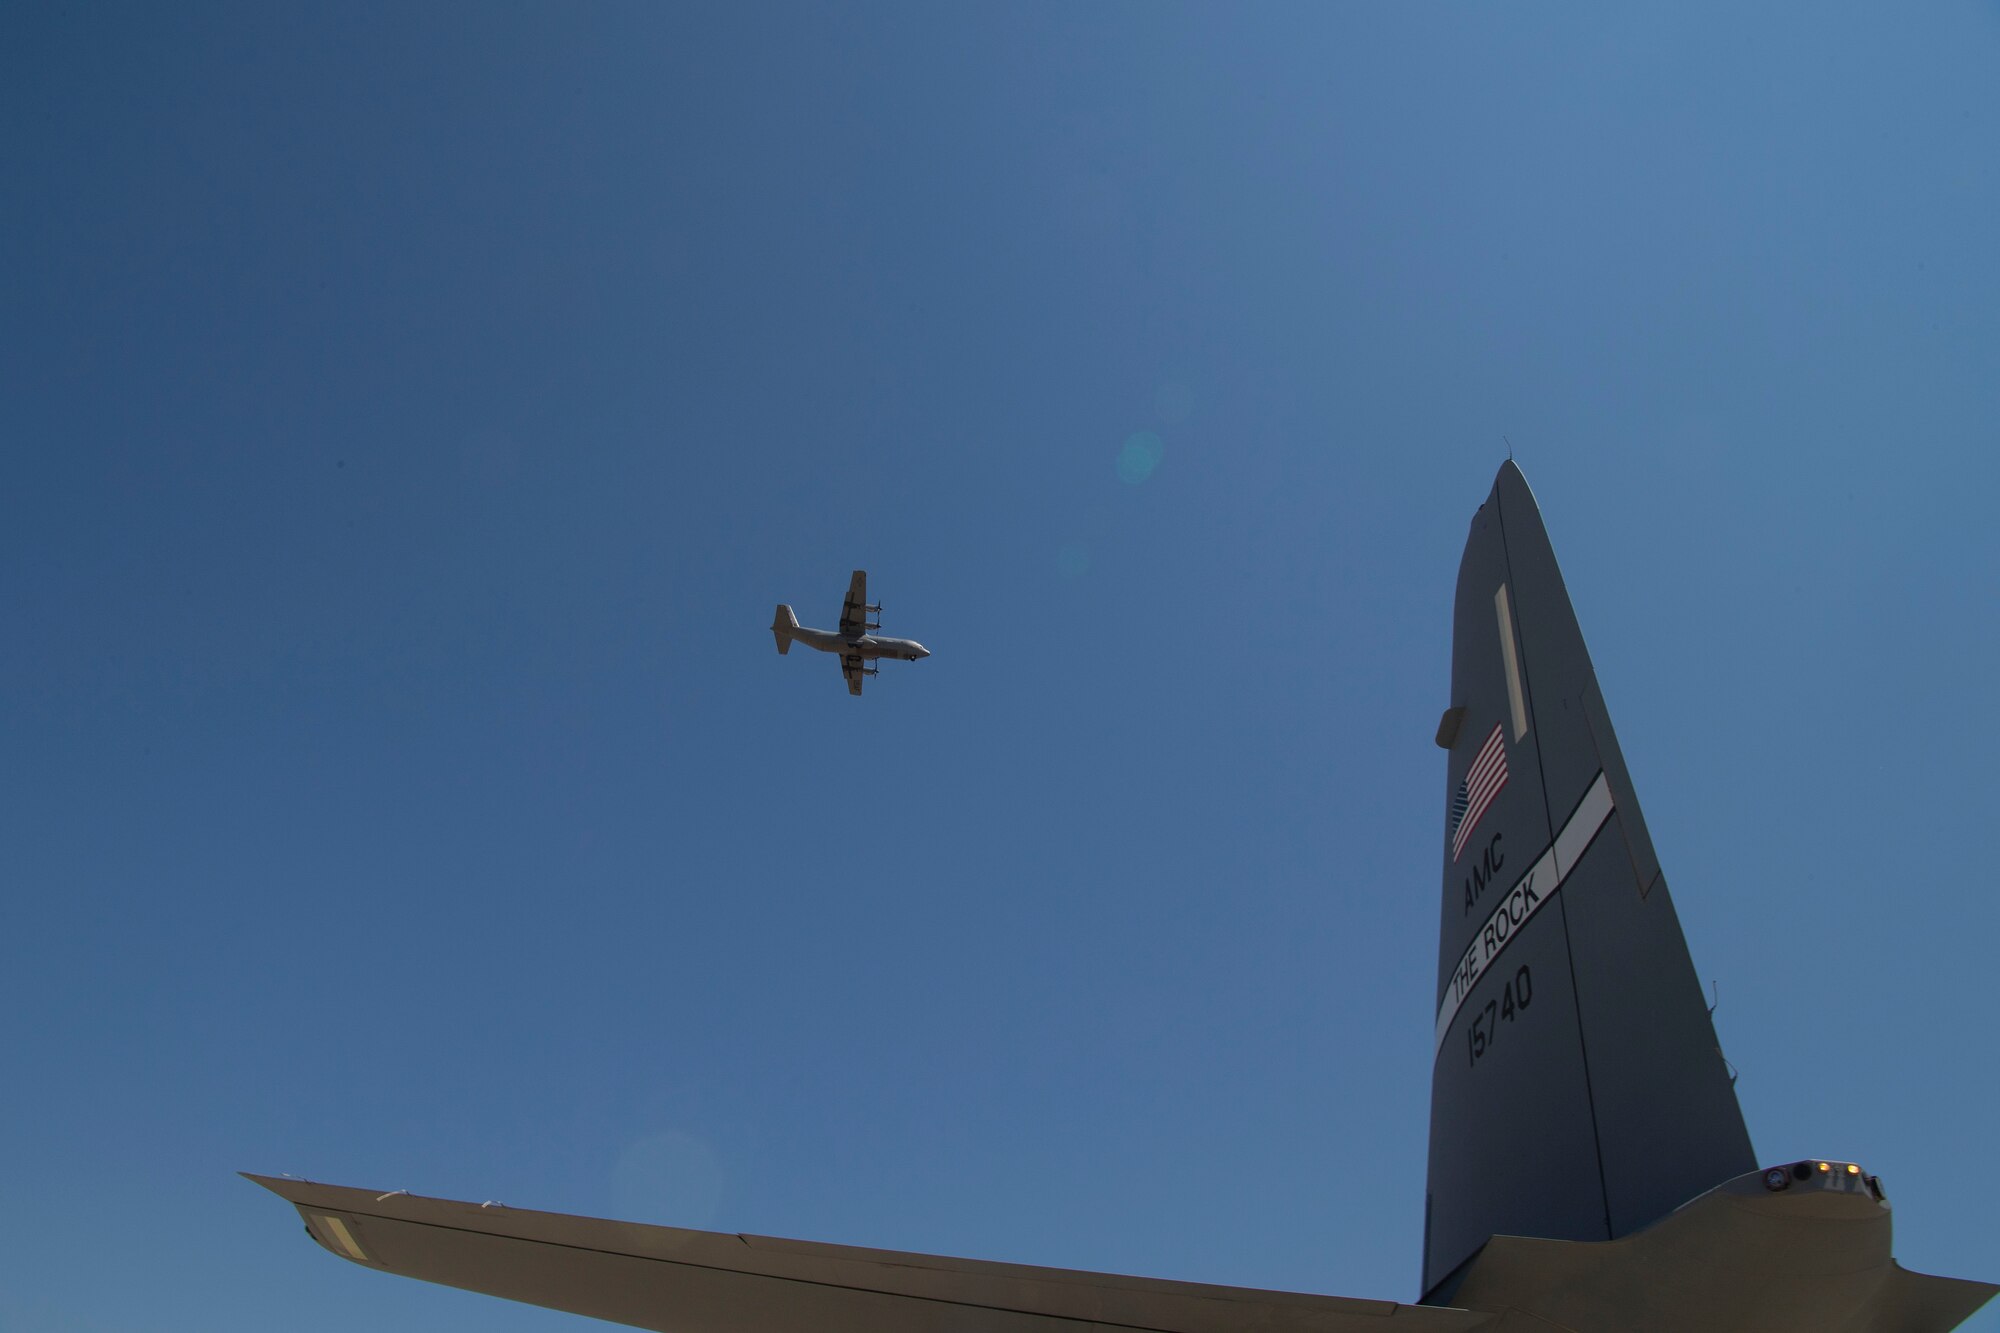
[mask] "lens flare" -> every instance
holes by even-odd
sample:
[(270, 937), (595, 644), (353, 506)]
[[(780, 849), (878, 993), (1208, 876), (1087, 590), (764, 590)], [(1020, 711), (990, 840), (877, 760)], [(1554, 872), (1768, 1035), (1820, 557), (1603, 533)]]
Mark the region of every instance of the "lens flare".
[(1140, 485), (1150, 478), (1159, 464), (1163, 450), (1163, 443), (1157, 435), (1147, 431), (1138, 431), (1129, 435), (1124, 442), (1117, 461), (1117, 471), (1120, 480), (1128, 485)]

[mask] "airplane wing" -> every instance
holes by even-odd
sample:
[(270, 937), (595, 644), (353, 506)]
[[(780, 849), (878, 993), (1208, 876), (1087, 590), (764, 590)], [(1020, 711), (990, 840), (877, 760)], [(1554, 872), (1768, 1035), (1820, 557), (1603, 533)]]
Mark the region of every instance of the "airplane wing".
[(841, 659), (842, 670), (848, 686), (849, 693), (854, 696), (861, 696), (863, 688), (863, 680), (868, 673), (864, 666), (863, 659), (857, 656), (843, 655)]
[(840, 633), (844, 635), (864, 634), (869, 629), (867, 605), (866, 570), (855, 570), (852, 574), (850, 584), (843, 606), (839, 623)]
[(1492, 1315), (1461, 1310), (1097, 1274), (627, 1223), (246, 1175), (296, 1205), (312, 1238), (339, 1256), (371, 1268), (665, 1333), (1191, 1333), (1458, 1333), (1494, 1322)]

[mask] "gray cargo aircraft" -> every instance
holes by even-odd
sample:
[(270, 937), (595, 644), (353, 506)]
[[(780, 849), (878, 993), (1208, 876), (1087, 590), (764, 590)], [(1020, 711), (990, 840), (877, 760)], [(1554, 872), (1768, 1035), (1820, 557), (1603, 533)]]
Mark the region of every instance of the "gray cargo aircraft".
[(802, 627), (789, 604), (778, 604), (772, 627), (778, 653), (784, 656), (795, 641), (820, 651), (840, 654), (842, 671), (851, 695), (861, 696), (864, 678), (878, 674), (878, 669), (865, 664), (883, 658), (914, 661), (928, 657), (931, 652), (915, 641), (875, 635), (880, 621), (871, 622), (869, 616), (880, 616), (881, 606), (867, 603), (866, 570), (854, 570), (836, 631), (829, 631)]
[(1995, 1285), (1912, 1273), (1891, 1258), (1891, 1210), (1881, 1181), (1855, 1163), (1814, 1157), (1758, 1166), (1661, 871), (1534, 499), (1511, 461), (1474, 517), (1457, 584), (1451, 699), (1435, 737), (1448, 756), (1423, 1293), (1416, 1305), (1142, 1279), (625, 1223), (252, 1176), (296, 1206), (315, 1242), (358, 1265), (670, 1333), (1385, 1333), (1516, 1333), (1944, 1333), (1987, 1302)]

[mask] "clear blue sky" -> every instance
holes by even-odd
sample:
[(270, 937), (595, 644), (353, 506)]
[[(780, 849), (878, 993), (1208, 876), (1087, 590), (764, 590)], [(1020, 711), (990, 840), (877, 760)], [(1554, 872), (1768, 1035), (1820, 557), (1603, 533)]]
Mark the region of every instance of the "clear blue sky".
[[(1512, 437), (1564, 565), (1763, 1158), (1852, 1157), (1886, 1178), (1907, 1266), (2000, 1279), (1992, 1173), (2000, 564), (1990, 518), (2000, 475), (2000, 11), (1993, 6), (1170, 6), (1014, 6), (14, 5), (0, 21), (0, 606), (0, 1088), (0, 1326), (42, 1330), (582, 1329), (570, 1318), (370, 1274), (326, 1256), (238, 1168), (598, 1215), (1385, 1299), (1415, 1297), (1424, 1167), (1451, 591), (1465, 529)], [(899, 632), (935, 650), (848, 699), (831, 659), (771, 651), (774, 602), (825, 625), (861, 565)], [(1118, 467), (1134, 432), (1159, 442), (1144, 481)]]

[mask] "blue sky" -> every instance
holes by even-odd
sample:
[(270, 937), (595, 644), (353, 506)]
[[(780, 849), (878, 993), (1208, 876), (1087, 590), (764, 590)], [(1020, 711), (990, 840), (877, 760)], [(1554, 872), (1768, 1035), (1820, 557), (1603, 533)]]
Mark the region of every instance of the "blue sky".
[[(1540, 498), (1764, 1159), (1836, 1154), (1881, 1172), (1895, 1200), (1899, 1258), (1920, 1271), (2000, 1278), (2000, 1229), (1983, 1168), (1992, 1130), (2000, 565), (1990, 527), (2000, 415), (2000, 13), (1992, 6), (986, 6), (18, 6), (0, 21), (0, 411), (1, 795), (1, 1325), (41, 1329), (556, 1329), (586, 1324), (337, 1264), (238, 1168), (647, 1221), (1399, 1300), (1416, 1295), (1426, 1124), (1451, 593), (1465, 528), (1510, 440)], [(772, 604), (824, 625), (860, 565), (898, 632), (935, 650), (848, 699), (831, 659), (771, 652)], [(1119, 466), (1137, 432), (1157, 467)]]

